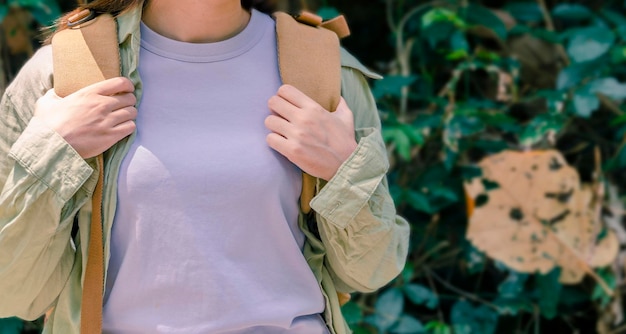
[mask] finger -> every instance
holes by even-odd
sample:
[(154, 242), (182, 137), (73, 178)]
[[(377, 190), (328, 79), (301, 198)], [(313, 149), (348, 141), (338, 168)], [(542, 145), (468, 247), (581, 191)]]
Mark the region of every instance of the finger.
[(122, 93), (124, 94), (120, 94), (108, 97), (114, 101), (113, 106), (118, 108), (114, 108), (114, 110), (129, 106), (135, 106), (135, 105), (137, 101), (135, 95), (132, 93)]
[(315, 101), (301, 91), (295, 87), (290, 85), (285, 84), (280, 87), (277, 92), (277, 95), (281, 97), (298, 108), (317, 107), (322, 108)]
[(135, 120), (137, 116), (137, 109), (133, 107), (128, 107), (120, 109), (114, 111), (109, 115), (108, 119), (112, 127), (114, 127), (130, 120)]
[(283, 98), (277, 95), (273, 95), (268, 101), (268, 108), (273, 112), (279, 115), (288, 121), (292, 121), (299, 111), (299, 109), (295, 106)]
[(133, 107), (136, 101), (136, 99), (133, 94), (129, 93), (119, 95), (111, 96), (96, 96), (93, 101), (96, 102), (105, 109), (102, 111), (112, 112), (116, 110), (121, 109), (128, 107)]
[(269, 115), (265, 120), (265, 125), (269, 130), (282, 136), (286, 138), (289, 138), (292, 131), (293, 125), (286, 120), (281, 117), (274, 115)]
[(281, 135), (275, 133), (271, 133), (266, 136), (266, 141), (269, 147), (273, 149), (291, 161), (291, 157), (289, 147), (289, 141)]
[(110, 96), (123, 93), (130, 93), (134, 92), (134, 86), (131, 81), (127, 78), (123, 77), (117, 77), (105, 80), (104, 80), (88, 86), (78, 91), (79, 92), (89, 92), (99, 94), (99, 95)]
[(128, 120), (115, 126), (111, 129), (110, 135), (114, 137), (116, 141), (116, 142), (122, 139), (131, 134), (135, 131), (136, 127), (136, 123), (132, 120)]

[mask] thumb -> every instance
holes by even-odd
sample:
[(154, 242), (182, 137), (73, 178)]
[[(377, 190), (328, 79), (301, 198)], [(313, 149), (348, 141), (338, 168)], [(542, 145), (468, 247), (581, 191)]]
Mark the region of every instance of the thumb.
[(344, 123), (349, 124), (353, 126), (354, 122), (354, 118), (353, 113), (348, 106), (343, 97), (341, 97), (341, 98), (338, 105), (336, 110), (333, 114), (337, 117), (339, 117)]
[(58, 96), (55, 91), (53, 87), (52, 89), (50, 89), (40, 98), (47, 99), (53, 99), (57, 100), (62, 98)]
[(40, 114), (41, 114), (42, 110), (46, 109), (50, 106), (56, 101), (60, 100), (61, 98), (55, 93), (54, 89), (50, 89), (42, 96), (36, 101), (34, 115), (36, 116)]

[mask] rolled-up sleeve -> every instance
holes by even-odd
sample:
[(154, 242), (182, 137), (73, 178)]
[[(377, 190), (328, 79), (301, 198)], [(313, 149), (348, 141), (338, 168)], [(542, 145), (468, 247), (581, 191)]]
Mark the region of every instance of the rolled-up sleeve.
[(389, 192), (386, 176), (389, 166), (385, 145), (380, 132), (380, 121), (374, 100), (364, 77), (355, 69), (343, 68), (342, 87), (344, 98), (355, 116), (356, 135), (358, 142), (358, 146), (351, 156), (344, 162), (336, 174), (311, 201), (311, 207), (315, 210), (321, 239), (326, 247), (326, 260), (337, 289), (343, 292), (361, 291), (370, 292), (382, 287), (398, 275), (404, 267), (407, 255), (410, 229), (407, 221), (396, 214), (395, 206)]
[(27, 319), (36, 319), (53, 305), (67, 281), (74, 264), (75, 250), (71, 238), (72, 222), (76, 213), (88, 200), (97, 180), (92, 166), (79, 156), (63, 138), (32, 115), (36, 100), (48, 89), (38, 71), (41, 63), (48, 64), (49, 51), (44, 48), (27, 63), (4, 95), (0, 104), (0, 297), (0, 317), (16, 316)]

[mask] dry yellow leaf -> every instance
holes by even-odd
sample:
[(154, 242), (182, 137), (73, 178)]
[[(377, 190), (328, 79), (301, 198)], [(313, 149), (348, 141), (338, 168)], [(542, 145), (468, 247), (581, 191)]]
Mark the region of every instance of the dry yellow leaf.
[(556, 266), (562, 267), (560, 281), (565, 284), (574, 284), (580, 282), (586, 273), (592, 275), (609, 294), (611, 289), (593, 272), (592, 267), (608, 265), (614, 260), (618, 250), (618, 241), (614, 233), (603, 226), (593, 207), (594, 192), (588, 187), (582, 187), (576, 170), (570, 167), (558, 151), (538, 151), (526, 152), (506, 151), (480, 161), (482, 176), (465, 184), (468, 206), (469, 224), (466, 236), (476, 247), (495, 259), (518, 271), (547, 273)]

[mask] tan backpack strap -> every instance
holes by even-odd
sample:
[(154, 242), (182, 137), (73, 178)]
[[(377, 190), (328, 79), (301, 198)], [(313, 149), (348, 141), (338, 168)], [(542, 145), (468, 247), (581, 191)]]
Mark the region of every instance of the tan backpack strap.
[[(58, 32), (53, 37), (52, 42), (53, 52), (54, 86), (55, 91), (58, 96), (64, 97), (88, 85), (120, 75), (120, 64), (116, 22), (112, 16), (104, 14), (93, 19), (90, 12), (81, 11), (67, 20), (69, 28)], [(102, 154), (96, 158), (99, 176), (92, 198), (92, 210), (87, 262), (83, 284), (83, 291), (81, 309), (81, 326), (80, 333), (102, 333), (102, 316), (104, 285), (104, 257), (102, 215), (102, 196), (104, 163)]]
[[(288, 14), (280, 12), (273, 13), (276, 23), (279, 67), (282, 83), (294, 86), (310, 97), (328, 111), (335, 111), (340, 100), (341, 86), (341, 70), (339, 40), (338, 36), (332, 31), (315, 26), (315, 21), (311, 24), (301, 24)], [(308, 174), (303, 173), (302, 191), (300, 200), (301, 208), (304, 213), (309, 213), (311, 209), (309, 203), (315, 194), (316, 179)]]
[(99, 173), (98, 180), (92, 198), (92, 211), (87, 264), (85, 271), (81, 309), (81, 328), (80, 333), (102, 333), (102, 327), (103, 294), (104, 290), (104, 252), (103, 239), (102, 216), (103, 157), (102, 154), (97, 156), (97, 162)]
[(107, 14), (102, 14), (95, 18), (81, 23), (80, 16), (76, 17), (79, 21), (74, 22), (68, 20), (68, 28), (58, 32), (52, 37), (54, 74), (54, 87), (56, 95), (63, 97), (91, 84), (110, 78), (120, 76), (120, 59), (116, 22), (112, 16)]

